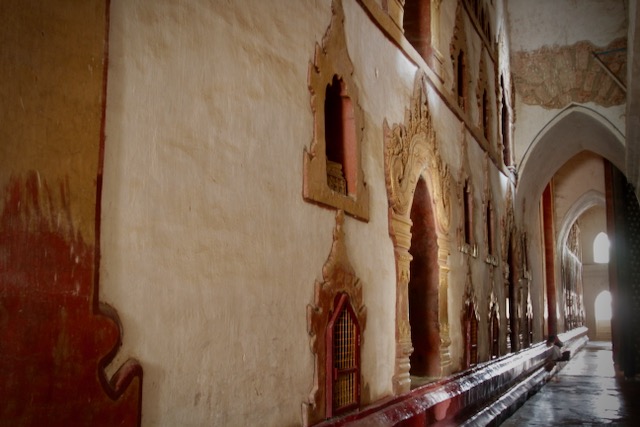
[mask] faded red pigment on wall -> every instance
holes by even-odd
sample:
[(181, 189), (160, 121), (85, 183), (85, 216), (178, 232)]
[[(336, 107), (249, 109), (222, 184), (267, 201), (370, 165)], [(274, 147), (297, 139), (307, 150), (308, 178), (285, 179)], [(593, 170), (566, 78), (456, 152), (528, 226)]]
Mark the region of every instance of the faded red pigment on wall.
[(94, 250), (74, 227), (69, 208), (68, 184), (61, 183), (52, 190), (34, 172), (25, 179), (12, 179), (5, 193), (4, 207), (0, 221), (0, 376), (0, 426), (137, 426), (140, 422), (141, 387), (142, 371), (136, 361), (130, 360), (108, 381), (103, 369), (115, 355), (120, 343), (120, 328), (116, 312), (105, 304), (99, 304), (94, 279)]
[(2, 0), (0, 11), (0, 84), (0, 264), (0, 426), (133, 426), (141, 424), (142, 371), (137, 361), (129, 360), (112, 377), (107, 378), (104, 369), (114, 357), (121, 344), (121, 328), (114, 309), (99, 302), (98, 284), (99, 260), (99, 212), (108, 60), (109, 0), (57, 1), (27, 0)]

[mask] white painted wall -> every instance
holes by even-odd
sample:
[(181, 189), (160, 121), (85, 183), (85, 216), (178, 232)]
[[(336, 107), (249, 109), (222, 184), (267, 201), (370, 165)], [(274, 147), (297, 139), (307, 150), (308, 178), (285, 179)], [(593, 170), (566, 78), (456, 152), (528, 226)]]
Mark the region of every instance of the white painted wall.
[(532, 51), (544, 46), (553, 46), (570, 45), (583, 40), (589, 40), (597, 46), (603, 46), (609, 43), (613, 39), (626, 36), (627, 28), (627, 1), (623, 0), (507, 0), (511, 32), (511, 46), (514, 51)]
[[(104, 178), (102, 193), (100, 299), (118, 308), (124, 331), (122, 347), (109, 369), (114, 370), (125, 358), (136, 357), (144, 367), (143, 418), (144, 426), (259, 425), (300, 425), (301, 404), (308, 399), (314, 376), (306, 319), (307, 305), (313, 303), (314, 285), (330, 252), (335, 212), (302, 200), (302, 158), (313, 137), (313, 118), (307, 75), (316, 44), (321, 42), (331, 19), (330, 2), (213, 2), (198, 0), (186, 3), (167, 0), (112, 1), (111, 5)], [(395, 313), (396, 277), (393, 244), (389, 236), (388, 205), (384, 173), (383, 121), (403, 124), (413, 88), (416, 66), (377, 27), (358, 1), (344, 1), (346, 40), (365, 121), (361, 160), (371, 198), (369, 223), (347, 217), (344, 228), (350, 261), (362, 282), (367, 321), (362, 352), (363, 404), (391, 396), (395, 354)], [(431, 86), (427, 93), (441, 154), (454, 178), (450, 196), (452, 207), (448, 306), (453, 367), (459, 370), (462, 357), (461, 310), (468, 262), (480, 311), (482, 335), (486, 329), (490, 275), (483, 246), (484, 152)], [(459, 252), (456, 233), (462, 219), (456, 189), (463, 168), (460, 140), (467, 138), (474, 194), (479, 256), (473, 259)], [(505, 212), (506, 180), (491, 163), (488, 171), (498, 229)], [(441, 34), (451, 34), (455, 12), (451, 1), (442, 3)], [(493, 277), (504, 320), (504, 289), (499, 268)], [(445, 70), (452, 68), (445, 51)], [(480, 343), (481, 355), (487, 351), (485, 342)]]

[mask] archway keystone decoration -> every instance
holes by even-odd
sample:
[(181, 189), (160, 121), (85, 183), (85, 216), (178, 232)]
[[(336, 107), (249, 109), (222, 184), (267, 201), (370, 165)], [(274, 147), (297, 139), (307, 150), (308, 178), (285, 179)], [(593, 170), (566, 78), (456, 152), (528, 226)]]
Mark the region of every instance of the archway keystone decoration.
[(436, 137), (428, 107), (425, 74), (418, 73), (415, 80), (411, 106), (406, 112), (404, 124), (395, 124), (391, 127), (384, 121), (383, 125), (385, 144), (385, 174), (389, 207), (390, 234), (394, 244), (396, 264), (396, 349), (395, 372), (393, 380), (394, 394), (408, 393), (411, 384), (409, 358), (413, 350), (411, 340), (408, 306), (408, 288), (411, 256), (409, 252), (411, 241), (411, 226), (410, 211), (417, 183), (420, 176), (424, 177), (433, 203), (438, 249), (439, 284), (438, 295), (438, 314), (440, 333), (440, 375), (446, 375), (450, 372), (451, 358), (449, 352), (450, 343), (447, 302), (450, 243), (448, 235), (450, 224), (450, 208), (449, 191), (451, 179), (448, 167), (441, 159), (436, 142)]

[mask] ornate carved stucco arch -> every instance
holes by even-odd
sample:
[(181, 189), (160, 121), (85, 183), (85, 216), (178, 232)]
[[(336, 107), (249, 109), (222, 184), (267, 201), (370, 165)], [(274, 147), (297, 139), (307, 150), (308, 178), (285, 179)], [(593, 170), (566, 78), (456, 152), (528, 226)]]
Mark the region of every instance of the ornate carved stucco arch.
[(396, 264), (396, 349), (395, 372), (393, 380), (394, 394), (401, 394), (410, 391), (410, 366), (409, 357), (413, 351), (411, 339), (408, 306), (408, 288), (411, 256), (409, 250), (411, 243), (411, 225), (410, 212), (417, 183), (420, 177), (424, 178), (432, 200), (437, 238), (439, 275), (438, 294), (438, 314), (440, 330), (440, 375), (449, 374), (451, 362), (449, 351), (450, 339), (447, 303), (450, 242), (449, 236), (450, 218), (450, 208), (449, 193), (451, 179), (448, 167), (442, 160), (439, 154), (436, 137), (428, 107), (425, 75), (420, 72), (416, 75), (410, 107), (405, 114), (404, 124), (395, 124), (390, 128), (385, 119), (383, 124), (385, 145), (385, 174), (389, 207), (390, 234), (394, 244)]

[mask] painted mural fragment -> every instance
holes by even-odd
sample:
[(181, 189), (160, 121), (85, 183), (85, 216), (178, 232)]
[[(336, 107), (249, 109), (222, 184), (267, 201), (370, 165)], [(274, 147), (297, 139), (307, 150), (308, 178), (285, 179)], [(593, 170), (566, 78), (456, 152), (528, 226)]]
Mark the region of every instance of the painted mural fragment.
[(130, 359), (111, 378), (107, 378), (104, 368), (114, 357), (120, 345), (120, 325), (115, 309), (99, 302), (95, 270), (95, 253), (93, 245), (88, 244), (74, 226), (70, 208), (69, 182), (61, 182), (53, 189), (33, 171), (24, 179), (13, 177), (3, 193), (3, 208), (0, 218), (0, 376), (0, 425), (23, 426), (135, 426), (140, 424), (142, 370), (137, 361)]

